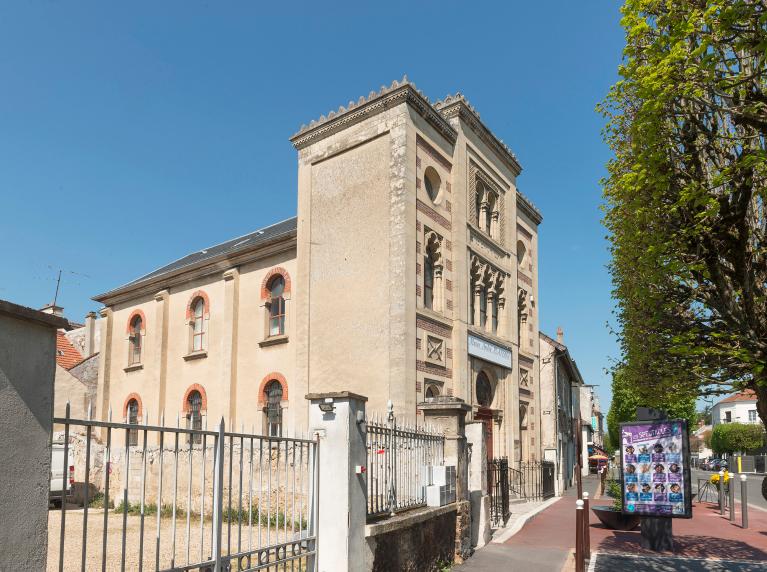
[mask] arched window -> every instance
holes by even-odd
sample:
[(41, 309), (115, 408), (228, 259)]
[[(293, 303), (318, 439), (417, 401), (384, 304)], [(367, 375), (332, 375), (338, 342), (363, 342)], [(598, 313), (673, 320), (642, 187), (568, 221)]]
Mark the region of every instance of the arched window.
[(142, 343), (142, 335), (143, 321), (140, 315), (136, 315), (130, 323), (129, 334), (129, 365), (139, 364), (141, 363)]
[(526, 404), (520, 402), (519, 417), (519, 422), (520, 430), (526, 430), (528, 426), (528, 408)]
[(483, 227), (484, 220), (483, 213), (483, 208), (486, 210), (486, 203), (484, 207), (483, 206), (485, 199), (485, 193), (484, 186), (479, 182), (477, 182), (476, 187), (475, 202), (476, 213), (477, 219), (477, 224), (480, 230), (486, 230)]
[(485, 372), (481, 372), (477, 375), (476, 384), (476, 398), (477, 404), (483, 407), (490, 407), (493, 399), (493, 392), (492, 385)]
[[(134, 398), (128, 402), (126, 410), (127, 423), (133, 425), (138, 425), (139, 404), (137, 400)], [(132, 428), (129, 432), (129, 446), (135, 446), (138, 444), (138, 430)]]
[(439, 396), (439, 390), (437, 386), (433, 384), (429, 384), (426, 389), (425, 396), (426, 399), (435, 398)]
[(205, 300), (201, 297), (197, 297), (192, 304), (192, 317), (191, 321), (192, 333), (192, 352), (204, 351), (207, 347), (207, 334), (205, 320)]
[(282, 408), (281, 404), (283, 393), (283, 389), (281, 383), (276, 380), (272, 380), (264, 387), (266, 406), (264, 410), (265, 414), (267, 435), (271, 437), (279, 437), (282, 433)]
[(479, 305), (479, 317), (480, 321), (479, 325), (481, 328), (485, 328), (487, 323), (487, 286), (482, 285), (480, 290)]
[(434, 265), (432, 257), (428, 252), (424, 257), (424, 290), (423, 294), (424, 298), (424, 305), (426, 308), (433, 309), (434, 303)]
[(276, 275), (272, 279), (268, 287), (270, 297), (267, 303), (269, 312), (268, 317), (268, 336), (276, 336), (285, 334), (285, 301), (284, 297), (285, 283), (285, 279), (280, 275)]
[(424, 173), (424, 186), (427, 193), (432, 202), (436, 202), (439, 194), (441, 182), (440, 178), (436, 171), (433, 167), (427, 167)]
[[(194, 430), (198, 431), (202, 430), (202, 396), (200, 392), (196, 390), (192, 390), (187, 397), (187, 420), (188, 428)], [(198, 432), (197, 434), (190, 434), (188, 441), (193, 444), (199, 444), (202, 440), (201, 436)]]
[(490, 237), (496, 238), (495, 234), (495, 225), (493, 222), (493, 217), (496, 216), (496, 208), (497, 200), (494, 193), (488, 191), (487, 196), (487, 207), (485, 211), (485, 230)]

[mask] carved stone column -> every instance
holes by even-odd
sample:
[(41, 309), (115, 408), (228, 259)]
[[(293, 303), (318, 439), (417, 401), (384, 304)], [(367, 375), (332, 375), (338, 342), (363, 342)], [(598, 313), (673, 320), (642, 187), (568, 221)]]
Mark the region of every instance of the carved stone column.
[(494, 210), (491, 215), (491, 227), (489, 231), (490, 236), (496, 239), (500, 238), (499, 237), (498, 228), (499, 218), (499, 214), (498, 210)]
[(485, 232), (490, 233), (490, 229), (486, 227), (486, 221), (488, 208), (489, 206), (487, 200), (483, 200), (480, 204), (480, 209), (478, 215), (478, 225), (479, 229)]
[(506, 332), (506, 321), (505, 298), (503, 295), (498, 298), (498, 326), (497, 335), (504, 336)]
[(482, 286), (478, 281), (474, 286), (474, 314), (472, 318), (472, 322), (475, 327), (480, 327), (480, 309), (482, 290)]

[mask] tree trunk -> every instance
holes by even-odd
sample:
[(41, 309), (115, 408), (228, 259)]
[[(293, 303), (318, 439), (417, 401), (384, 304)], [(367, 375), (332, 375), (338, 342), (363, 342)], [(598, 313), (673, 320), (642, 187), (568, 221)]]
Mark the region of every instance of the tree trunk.
[[(754, 382), (753, 387), (757, 397), (757, 411), (764, 427), (767, 427), (767, 385), (759, 385)], [(765, 476), (762, 483), (761, 492), (765, 500), (767, 500), (767, 476)]]

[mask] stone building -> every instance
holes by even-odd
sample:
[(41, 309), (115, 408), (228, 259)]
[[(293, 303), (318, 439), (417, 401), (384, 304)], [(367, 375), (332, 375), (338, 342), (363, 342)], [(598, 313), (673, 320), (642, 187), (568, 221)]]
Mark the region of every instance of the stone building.
[(564, 333), (559, 327), (556, 340), (540, 331), (540, 373), (542, 444), (544, 459), (556, 462), (556, 493), (560, 494), (574, 484), (577, 461), (577, 448), (576, 431), (582, 431), (580, 395), (585, 383), (576, 364), (564, 342)]
[(347, 390), (369, 397), (368, 410), (384, 413), (389, 400), (400, 417), (419, 418), (418, 402), (442, 395), (461, 397), (472, 406), (471, 418), (485, 422), (489, 455), (539, 460), (541, 454), (539, 370), (537, 234), (542, 215), (516, 188), (521, 168), (514, 154), (486, 127), (475, 110), (461, 94), (433, 103), (405, 79), (311, 122), (290, 139), (298, 152), (298, 217), (192, 254), (94, 299), (103, 303), (99, 415), (139, 420), (148, 408), (153, 420), (159, 411), (193, 425), (224, 416), (235, 426), (255, 426), (257, 430), (294, 433), (307, 428), (307, 393)]

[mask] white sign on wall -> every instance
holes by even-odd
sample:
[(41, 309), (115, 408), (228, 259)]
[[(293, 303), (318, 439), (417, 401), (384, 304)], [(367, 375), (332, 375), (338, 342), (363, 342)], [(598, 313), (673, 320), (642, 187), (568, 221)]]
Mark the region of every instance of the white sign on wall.
[(478, 337), (468, 334), (468, 354), (482, 359), (508, 368), (512, 368), (512, 353), (510, 349), (498, 345)]

